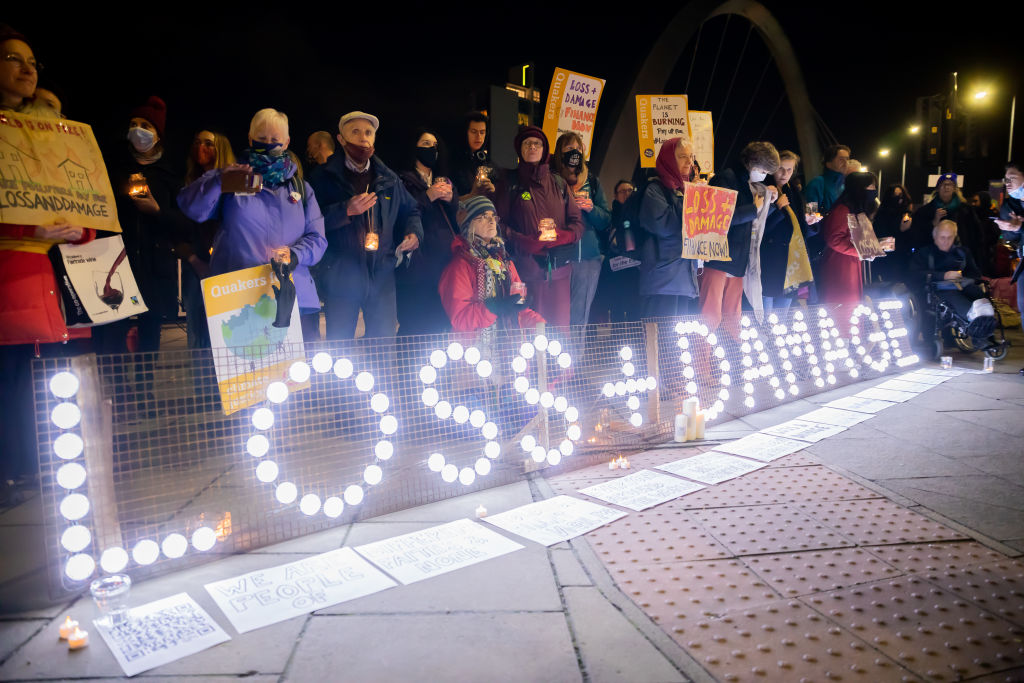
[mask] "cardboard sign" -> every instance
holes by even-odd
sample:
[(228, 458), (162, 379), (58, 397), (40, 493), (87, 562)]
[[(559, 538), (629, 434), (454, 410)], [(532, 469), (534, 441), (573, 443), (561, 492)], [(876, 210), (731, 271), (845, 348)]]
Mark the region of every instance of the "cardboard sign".
[(649, 470), (641, 471), (579, 490), (582, 494), (597, 498), (609, 503), (637, 511), (643, 510), (704, 488), (703, 486)]
[(684, 186), (684, 198), (682, 220), (682, 258), (723, 261), (730, 261), (727, 235), (735, 209), (738, 192), (729, 189), (687, 182)]
[(554, 152), (556, 139), (565, 132), (576, 132), (583, 140), (585, 151), (585, 157), (589, 162), (596, 115), (602, 92), (605, 84), (605, 80), (581, 74), (561, 68), (556, 68), (550, 85), (543, 123), (543, 131), (549, 142), (550, 149)]
[(655, 168), (656, 159), (662, 145), (666, 140), (676, 137), (681, 137), (688, 140), (691, 138), (687, 116), (688, 104), (687, 95), (636, 95), (636, 105), (639, 147), (642, 168)]
[[(289, 328), (273, 327), (278, 305), (273, 290), (276, 279), (269, 264), (211, 277), (201, 281), (216, 373), (224, 414), (228, 415), (264, 400), (267, 385), (274, 381), (285, 381), (291, 390), (309, 387), (309, 382), (295, 383), (288, 376), (288, 369), (293, 362), (303, 359), (302, 334), (297, 303), (293, 308)], [(216, 351), (227, 348), (228, 353)]]
[(886, 253), (882, 248), (875, 234), (870, 220), (862, 213), (848, 215), (847, 220), (851, 235), (851, 240), (861, 260), (871, 261), (879, 257), (883, 257)]
[(6, 111), (0, 113), (0, 222), (21, 225), (47, 225), (64, 218), (71, 225), (120, 232), (114, 196), (103, 159), (90, 126), (82, 123), (63, 119), (47, 119)]
[(356, 547), (356, 551), (405, 585), (450, 572), (522, 549), (522, 545), (503, 536), (469, 519), (462, 519), (453, 522)]
[(128, 620), (113, 626), (100, 619), (94, 620), (93, 624), (121, 667), (127, 677), (175, 661), (231, 639), (220, 626), (186, 593), (179, 594), (130, 609)]
[(486, 517), (484, 521), (505, 530), (546, 546), (552, 545), (578, 536), (625, 516), (627, 513), (590, 502), (562, 495), (538, 502), (525, 505), (506, 512)]
[(336, 604), (374, 593), (398, 585), (349, 548), (342, 548), (293, 562), (206, 584), (204, 587), (238, 632), (244, 633)]
[(711, 451), (658, 466), (657, 468), (673, 474), (711, 485), (720, 483), (767, 466), (766, 462), (757, 462), (717, 452)]
[(700, 167), (701, 173), (710, 176), (715, 174), (714, 151), (714, 141), (712, 115), (711, 111), (700, 111), (688, 110), (688, 126), (694, 150), (694, 155)]

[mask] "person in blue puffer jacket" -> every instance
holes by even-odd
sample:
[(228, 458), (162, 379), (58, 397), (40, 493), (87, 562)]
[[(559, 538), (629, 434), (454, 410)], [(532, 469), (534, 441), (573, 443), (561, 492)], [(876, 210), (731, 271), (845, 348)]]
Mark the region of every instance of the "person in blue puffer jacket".
[[(289, 247), (295, 265), (292, 275), (303, 327), (303, 338), (308, 341), (319, 339), (320, 299), (308, 268), (321, 260), (327, 245), (324, 230), (324, 220), (312, 188), (303, 180), (297, 159), (289, 151), (288, 119), (284, 113), (268, 108), (256, 113), (250, 124), (248, 148), (241, 157), (248, 160), (248, 165), (234, 165), (208, 171), (178, 194), (178, 206), (191, 219), (198, 222), (219, 218), (221, 227), (215, 239), (210, 264), (211, 276), (269, 263), (272, 249)], [(263, 189), (252, 195), (222, 194), (221, 177), (223, 173), (250, 170), (263, 176)]]

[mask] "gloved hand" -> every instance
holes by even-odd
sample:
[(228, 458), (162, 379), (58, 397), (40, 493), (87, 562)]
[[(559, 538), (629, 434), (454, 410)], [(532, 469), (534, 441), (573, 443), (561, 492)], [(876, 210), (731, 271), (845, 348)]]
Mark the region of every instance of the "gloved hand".
[(277, 261), (271, 261), (272, 268), (279, 281), (279, 286), (272, 286), (277, 302), (277, 311), (275, 320), (273, 324), (274, 327), (283, 328), (289, 327), (291, 314), (296, 298), (296, 290), (290, 275), (295, 266), (295, 258), (293, 251), (290, 264)]
[(495, 315), (499, 317), (516, 314), (525, 308), (525, 303), (521, 302), (521, 298), (519, 294), (512, 294), (485, 299), (484, 303), (488, 310)]

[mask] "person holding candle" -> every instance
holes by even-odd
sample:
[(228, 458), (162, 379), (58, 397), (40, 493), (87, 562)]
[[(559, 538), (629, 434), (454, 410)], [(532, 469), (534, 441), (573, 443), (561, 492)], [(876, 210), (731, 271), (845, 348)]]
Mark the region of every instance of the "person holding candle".
[[(301, 318), (304, 339), (319, 339), (320, 300), (309, 269), (321, 259), (327, 246), (320, 208), (312, 188), (303, 180), (297, 159), (287, 151), (290, 141), (287, 115), (268, 107), (257, 112), (251, 120), (249, 131), (249, 148), (242, 154), (246, 164), (213, 168), (179, 192), (178, 203), (189, 218), (200, 223), (219, 217), (221, 226), (214, 239), (210, 274), (215, 275), (265, 264), (271, 260), (272, 250), (288, 249), (287, 269), (292, 275)], [(222, 179), (226, 174), (251, 174), (262, 175), (262, 188), (253, 195), (222, 193)]]
[(324, 297), (328, 340), (354, 339), (360, 309), (363, 314), (366, 337), (394, 337), (397, 325), (395, 267), (399, 255), (406, 256), (418, 248), (423, 232), (419, 207), (397, 175), (375, 155), (375, 143), (379, 122), (375, 115), (353, 110), (340, 118), (338, 140), (342, 149), (313, 171), (311, 182), (324, 211), (324, 224), (329, 245), (318, 274), (325, 286)]
[(455, 332), (472, 332), (499, 327), (533, 327), (545, 320), (526, 306), (519, 293), (514, 291), (521, 282), (516, 268), (505, 249), (505, 243), (498, 234), (498, 220), (494, 205), (488, 198), (475, 195), (462, 202), (459, 224), (460, 234), (451, 242), (452, 259), (443, 272), (438, 289), (445, 309)]
[(423, 231), (423, 239), (418, 250), (412, 253), (396, 270), (397, 311), (400, 335), (440, 334), (450, 329), (449, 319), (442, 305), (437, 286), (443, 271), (451, 257), (451, 243), (458, 233), (457, 217), (458, 201), (451, 180), (444, 176), (444, 146), (434, 131), (418, 130), (413, 141), (411, 167), (399, 174), (404, 185), (419, 207)]
[(506, 218), (505, 235), (511, 246), (513, 259), (527, 287), (533, 307), (552, 325), (567, 326), (571, 321), (571, 264), (558, 262), (553, 252), (558, 247), (576, 244), (585, 232), (580, 210), (563, 177), (550, 173), (548, 142), (542, 130), (534, 126), (526, 126), (514, 139), (520, 161), (517, 169), (503, 178), (495, 192), (498, 213)]
[(568, 263), (572, 265), (570, 281), (570, 321), (572, 325), (587, 325), (590, 311), (596, 292), (601, 271), (602, 258), (598, 233), (606, 231), (611, 223), (611, 215), (603, 190), (597, 177), (591, 173), (584, 159), (585, 149), (582, 138), (576, 132), (566, 132), (557, 139), (551, 164), (552, 170), (566, 181), (573, 199), (580, 211), (585, 229), (581, 238), (576, 244), (564, 246), (551, 250), (557, 264)]

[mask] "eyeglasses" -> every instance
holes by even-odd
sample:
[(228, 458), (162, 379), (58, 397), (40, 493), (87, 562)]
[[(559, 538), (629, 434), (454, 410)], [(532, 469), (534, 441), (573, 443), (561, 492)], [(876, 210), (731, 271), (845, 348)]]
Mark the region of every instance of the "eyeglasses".
[(523, 141), (522, 146), (529, 149), (536, 148), (543, 148), (543, 142), (534, 138)]
[(1024, 176), (1006, 176), (1001, 180), (1005, 184), (1010, 184), (1017, 183), (1021, 182)]
[(22, 68), (26, 68), (36, 72), (42, 71), (43, 66), (37, 62), (34, 58), (27, 60), (17, 53), (7, 53), (3, 55), (3, 61), (10, 63), (17, 63)]

